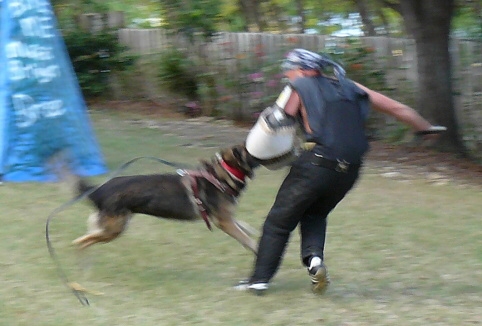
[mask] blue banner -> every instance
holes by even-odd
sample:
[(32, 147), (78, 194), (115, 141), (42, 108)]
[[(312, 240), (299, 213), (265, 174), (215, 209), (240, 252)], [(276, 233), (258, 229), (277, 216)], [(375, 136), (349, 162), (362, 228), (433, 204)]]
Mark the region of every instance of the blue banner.
[(54, 13), (48, 0), (0, 0), (0, 161), (0, 178), (4, 181), (56, 181), (56, 176), (47, 164), (52, 156), (61, 152), (73, 172), (82, 176), (91, 176), (106, 173), (106, 167), (92, 128), (84, 100), (62, 37), (58, 30)]

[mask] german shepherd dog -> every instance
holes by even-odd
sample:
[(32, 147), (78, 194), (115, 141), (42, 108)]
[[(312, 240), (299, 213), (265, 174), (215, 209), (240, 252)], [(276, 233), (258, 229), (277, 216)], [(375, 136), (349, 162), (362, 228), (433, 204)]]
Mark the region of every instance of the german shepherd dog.
[(178, 174), (158, 174), (123, 176), (114, 178), (99, 187), (87, 184), (85, 180), (78, 178), (74, 186), (79, 195), (91, 190), (88, 198), (95, 207), (97, 211), (89, 216), (87, 233), (72, 242), (82, 249), (97, 243), (104, 243), (112, 241), (125, 231), (130, 220), (135, 213), (150, 215), (162, 218), (193, 221), (203, 218), (210, 229), (210, 221), (224, 232), (238, 241), (245, 247), (256, 254), (258, 249), (252, 236), (254, 232), (252, 228), (247, 225), (236, 220), (233, 215), (239, 195), (246, 185), (246, 178), (253, 178), (253, 169), (259, 165), (256, 159), (249, 154), (244, 145), (237, 145), (232, 147), (220, 150), (210, 161), (201, 160), (201, 165), (193, 170), (178, 170)]

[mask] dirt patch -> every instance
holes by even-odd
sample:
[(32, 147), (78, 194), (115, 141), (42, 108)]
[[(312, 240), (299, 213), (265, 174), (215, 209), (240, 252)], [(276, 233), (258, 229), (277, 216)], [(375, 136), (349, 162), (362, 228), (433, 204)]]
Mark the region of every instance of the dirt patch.
[[(384, 177), (404, 180), (423, 179), (436, 184), (454, 183), (460, 185), (482, 185), (482, 165), (459, 157), (451, 153), (441, 153), (425, 147), (405, 145), (393, 145), (378, 141), (374, 141), (366, 158), (366, 166), (379, 172)], [(243, 142), (252, 124), (235, 123), (227, 120), (220, 120), (204, 117), (190, 118), (183, 114), (181, 109), (175, 105), (150, 101), (135, 102), (127, 101), (112, 101), (99, 103), (91, 103), (91, 108), (99, 108), (141, 114), (143, 118), (130, 121), (131, 123), (161, 130), (165, 134), (175, 135), (186, 140), (185, 146), (210, 147), (220, 147)]]
[(459, 158), (454, 154), (450, 153), (442, 153), (428, 148), (405, 145), (392, 145), (377, 141), (371, 143), (371, 149), (367, 156), (367, 163), (374, 167), (379, 168), (382, 174), (387, 177), (402, 178), (412, 179), (421, 177), (436, 184), (444, 184), (449, 182), (453, 182), (457, 184), (463, 184), (482, 185), (482, 165), (478, 164), (467, 159)]

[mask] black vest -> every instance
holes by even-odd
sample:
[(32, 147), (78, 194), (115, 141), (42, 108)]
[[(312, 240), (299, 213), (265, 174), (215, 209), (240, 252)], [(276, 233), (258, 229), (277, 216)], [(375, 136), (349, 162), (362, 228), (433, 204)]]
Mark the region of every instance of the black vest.
[(307, 141), (317, 143), (313, 151), (331, 160), (344, 160), (349, 163), (358, 164), (362, 162), (363, 156), (368, 149), (368, 143), (365, 133), (365, 121), (367, 117), (369, 108), (368, 95), (350, 80), (345, 78), (341, 81), (323, 76), (298, 78), (290, 84), (297, 91), (306, 110), (309, 124), (313, 133), (309, 134), (300, 123)]

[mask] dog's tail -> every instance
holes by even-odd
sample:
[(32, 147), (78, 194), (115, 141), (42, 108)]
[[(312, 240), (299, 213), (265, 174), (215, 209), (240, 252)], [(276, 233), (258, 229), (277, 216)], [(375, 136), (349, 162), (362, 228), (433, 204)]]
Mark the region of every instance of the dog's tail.
[(74, 198), (77, 198), (96, 187), (96, 186), (90, 184), (80, 176), (74, 173), (68, 169), (64, 168), (64, 169), (58, 171), (58, 175), (61, 182), (62, 187), (70, 193), (71, 193)]
[(90, 184), (86, 181), (84, 179), (78, 178), (75, 181), (75, 187), (74, 189), (77, 196), (80, 196), (87, 192), (92, 190), (93, 189), (97, 187), (95, 186)]

